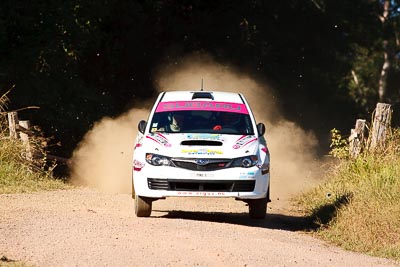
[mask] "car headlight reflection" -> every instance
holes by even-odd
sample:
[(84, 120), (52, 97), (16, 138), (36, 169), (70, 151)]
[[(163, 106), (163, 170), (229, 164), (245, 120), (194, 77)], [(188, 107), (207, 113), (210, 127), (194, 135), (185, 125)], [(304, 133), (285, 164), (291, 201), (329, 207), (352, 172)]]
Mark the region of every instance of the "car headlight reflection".
[(152, 165), (157, 166), (170, 166), (171, 164), (170, 158), (161, 155), (149, 153), (147, 153), (146, 156), (146, 162)]
[(251, 155), (253, 156), (248, 156), (234, 159), (230, 167), (242, 167), (247, 168), (255, 166), (258, 162), (258, 157), (255, 155)]

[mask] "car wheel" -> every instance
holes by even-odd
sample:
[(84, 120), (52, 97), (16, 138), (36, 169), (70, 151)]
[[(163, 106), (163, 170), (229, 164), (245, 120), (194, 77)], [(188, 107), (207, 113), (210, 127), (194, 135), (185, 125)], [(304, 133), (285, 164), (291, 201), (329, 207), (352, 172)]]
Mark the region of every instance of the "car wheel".
[(144, 197), (136, 195), (135, 198), (135, 213), (137, 217), (149, 217), (151, 213), (152, 209), (152, 200), (149, 198)]
[(135, 191), (133, 179), (132, 180), (132, 188), (131, 195), (132, 193), (132, 198), (135, 199)]
[(249, 214), (251, 218), (258, 219), (264, 219), (266, 215), (267, 202), (267, 198), (263, 198), (261, 199), (253, 199), (248, 201), (249, 210)]

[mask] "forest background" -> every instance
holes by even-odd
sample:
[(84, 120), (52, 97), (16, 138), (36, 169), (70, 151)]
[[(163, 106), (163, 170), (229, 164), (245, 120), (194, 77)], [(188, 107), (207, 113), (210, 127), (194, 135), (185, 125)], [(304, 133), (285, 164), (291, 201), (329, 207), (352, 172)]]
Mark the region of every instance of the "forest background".
[[(400, 1), (383, 0), (293, 0), (271, 1), (254, 0), (248, 1), (217, 0), (213, 1), (185, 0), (147, 1), (123, 0), (45, 0), (29, 1), (1, 0), (0, 5), (0, 96), (11, 88), (9, 111), (35, 105), (41, 108), (20, 111), (20, 116), (41, 127), (46, 136), (52, 136), (55, 145), (50, 147), (52, 154), (69, 158), (78, 143), (95, 122), (106, 116), (115, 117), (157, 95), (156, 75), (160, 65), (166, 68), (179, 65), (184, 55), (205, 54), (223, 66), (230, 66), (245, 74), (268, 83), (273, 87), (285, 117), (318, 136), (322, 153), (329, 150), (329, 132), (333, 127), (349, 133), (357, 117), (369, 119), (378, 101), (391, 104), (396, 115), (400, 110)], [(395, 126), (400, 124), (400, 116), (395, 115), (392, 120)]]

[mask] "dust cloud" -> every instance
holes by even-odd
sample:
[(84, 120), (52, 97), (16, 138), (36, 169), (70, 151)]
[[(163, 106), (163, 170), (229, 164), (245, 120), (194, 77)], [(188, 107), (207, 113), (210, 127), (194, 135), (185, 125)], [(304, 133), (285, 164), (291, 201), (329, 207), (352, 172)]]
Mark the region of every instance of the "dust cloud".
[(140, 109), (133, 109), (114, 119), (107, 117), (96, 123), (92, 129), (87, 133), (74, 152), (72, 157), (70, 182), (75, 185), (89, 186), (106, 192), (115, 193), (126, 193), (131, 192), (132, 158), (134, 143), (137, 132), (137, 125), (140, 120), (148, 117), (148, 110)]
[[(306, 132), (293, 122), (285, 120), (280, 114), (278, 101), (275, 96), (274, 90), (264, 82), (258, 82), (254, 79), (230, 67), (215, 63), (210, 57), (202, 55), (185, 57), (175, 64), (165, 65), (159, 68), (155, 81), (159, 91), (185, 90), (200, 90), (202, 78), (204, 90), (240, 92), (244, 94), (249, 103), (258, 122), (264, 122), (267, 129), (265, 135), (271, 155), (271, 200), (286, 199), (308, 188), (320, 180), (321, 166), (316, 157), (318, 143), (316, 137), (310, 132)], [(104, 118), (89, 131), (73, 154), (71, 181), (75, 184), (86, 185), (111, 192), (126, 193), (131, 191), (131, 178), (133, 145), (137, 131), (137, 124), (140, 119), (147, 119), (149, 110), (133, 109), (115, 119)]]

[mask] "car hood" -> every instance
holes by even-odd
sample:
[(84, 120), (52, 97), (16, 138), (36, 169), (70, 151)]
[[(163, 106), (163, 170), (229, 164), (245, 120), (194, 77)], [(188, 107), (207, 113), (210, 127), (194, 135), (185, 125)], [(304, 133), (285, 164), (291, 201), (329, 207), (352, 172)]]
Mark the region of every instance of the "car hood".
[(217, 134), (204, 134), (182, 133), (164, 134), (166, 133), (151, 133), (144, 136), (142, 146), (146, 151), (148, 153), (155, 153), (171, 157), (179, 157), (196, 158), (200, 157), (207, 158), (231, 158), (249, 155), (253, 155), (257, 153), (258, 145), (258, 138), (254, 135), (239, 135)]

